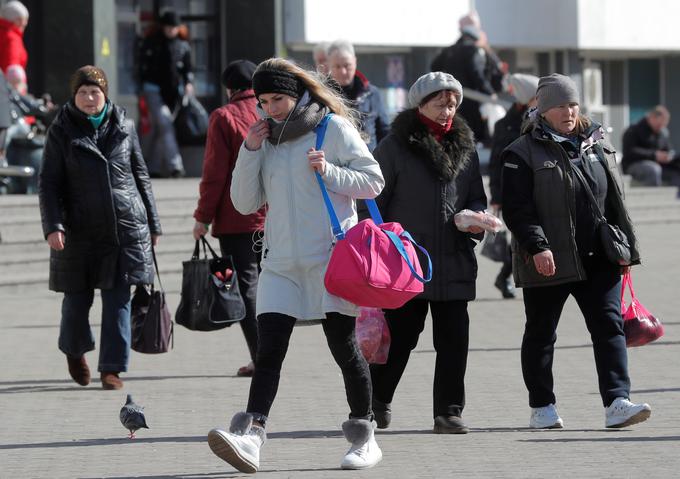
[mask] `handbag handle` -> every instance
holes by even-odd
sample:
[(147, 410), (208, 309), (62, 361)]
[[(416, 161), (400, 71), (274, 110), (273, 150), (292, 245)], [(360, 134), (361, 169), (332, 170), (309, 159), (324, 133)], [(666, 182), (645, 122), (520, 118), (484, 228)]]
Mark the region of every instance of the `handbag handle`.
[[(191, 259), (194, 260), (198, 260), (199, 258), (200, 252), (199, 248), (201, 243), (199, 239), (195, 241), (195, 246)], [(207, 253), (206, 248), (204, 243), (203, 247), (204, 253), (204, 258), (207, 258)]]
[[(414, 276), (419, 282), (426, 283), (432, 280), (432, 263), (428, 252), (418, 244), (415, 241), (409, 233), (405, 231), (400, 235), (388, 230), (381, 229), (388, 237), (394, 245), (408, 266)], [(402, 237), (407, 239), (419, 249), (426, 256), (428, 264), (428, 270), (424, 278), (418, 274), (412, 264), (401, 240)]]
[(201, 235), (200, 238), (203, 244), (204, 248), (204, 252), (207, 258), (207, 253), (205, 253), (205, 250), (206, 246), (211, 253), (214, 259), (220, 258), (219, 257), (206, 239), (204, 235)]
[[(164, 293), (164, 289), (162, 285), (157, 259), (155, 251), (155, 248), (152, 244), (152, 255), (155, 269), (156, 273), (159, 283), (160, 291)], [(153, 284), (152, 287), (153, 289)]]
[[(332, 203), (328, 194), (327, 189), (320, 174), (315, 169), (315, 176), (319, 185), (331, 223), (333, 234), (336, 240), (342, 240), (345, 236), (340, 224)], [(325, 116), (314, 129), (316, 136), (316, 144), (315, 149), (320, 150), (323, 144), (329, 120), (333, 114), (331, 113)], [(380, 225), (384, 223), (376, 203), (374, 199), (366, 199), (364, 201), (368, 208), (371, 217), (376, 225)]]

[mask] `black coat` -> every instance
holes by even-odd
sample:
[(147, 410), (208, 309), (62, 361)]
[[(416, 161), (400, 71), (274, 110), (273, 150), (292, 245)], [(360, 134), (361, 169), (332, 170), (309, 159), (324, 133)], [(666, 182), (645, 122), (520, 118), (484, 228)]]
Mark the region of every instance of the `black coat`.
[(415, 108), (399, 113), (392, 124), (391, 132), (376, 148), (374, 155), (380, 164), (385, 180), (385, 186), (377, 202), (385, 221), (397, 221), (412, 234), (415, 240), (429, 252), (433, 263), (433, 280), (426, 284), (421, 298), (438, 301), (459, 300), (471, 300), (475, 298), (475, 285), (477, 266), (472, 235), (460, 232), (454, 224), (453, 216), (464, 209), (484, 210), (487, 204), (479, 168), (479, 161), (472, 137), (472, 132), (462, 118), (456, 117), (451, 129), (439, 143), (418, 118)]
[[(4, 76), (2, 71), (0, 71), (0, 130), (6, 129), (11, 126), (10, 105), (10, 91), (9, 86)], [(0, 144), (0, 150), (2, 150), (4, 145)]]
[(142, 156), (137, 135), (131, 122), (125, 122), (125, 111), (109, 102), (107, 117), (96, 131), (83, 113), (70, 102), (62, 108), (48, 131), (39, 181), (39, 197), (44, 237), (55, 231), (65, 232), (65, 249), (61, 251), (51, 250), (50, 265), (50, 290), (65, 292), (76, 292), (94, 288), (111, 289), (118, 276), (129, 284), (149, 284), (153, 282), (153, 265), (150, 234), (161, 235), (161, 229), (146, 165)]
[(521, 129), (526, 110), (526, 107), (516, 103), (509, 109), (504, 117), (495, 123), (489, 167), (489, 182), (492, 204), (501, 204), (502, 167), (501, 156), (504, 149), (521, 136)]
[(193, 81), (193, 75), (191, 57), (191, 49), (188, 42), (177, 37), (169, 39), (160, 31), (148, 37), (143, 41), (138, 54), (139, 72), (139, 78), (142, 83), (148, 82), (159, 86), (164, 102), (172, 111), (179, 101), (179, 88)]

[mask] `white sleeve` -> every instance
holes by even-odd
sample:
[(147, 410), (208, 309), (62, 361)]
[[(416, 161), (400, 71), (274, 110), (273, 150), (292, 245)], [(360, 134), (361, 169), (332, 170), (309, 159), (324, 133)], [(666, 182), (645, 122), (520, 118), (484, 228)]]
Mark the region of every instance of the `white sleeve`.
[(368, 199), (378, 197), (384, 186), (384, 179), (379, 165), (370, 152), (367, 146), (356, 129), (344, 119), (333, 116), (329, 122), (327, 133), (324, 144), (328, 144), (329, 148), (320, 148), (331, 154), (336, 158), (327, 158), (326, 169), (323, 180), (328, 189), (335, 193), (358, 199)]
[(264, 158), (264, 145), (255, 151), (248, 150), (245, 146), (245, 141), (241, 146), (233, 172), (230, 190), (230, 196), (236, 210), (243, 215), (247, 215), (257, 212), (266, 202), (266, 198), (263, 185), (261, 172), (262, 162)]

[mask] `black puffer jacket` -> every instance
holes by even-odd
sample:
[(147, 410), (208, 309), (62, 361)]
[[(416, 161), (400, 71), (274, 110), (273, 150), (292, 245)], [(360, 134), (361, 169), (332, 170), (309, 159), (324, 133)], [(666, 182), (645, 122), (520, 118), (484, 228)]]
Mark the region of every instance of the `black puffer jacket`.
[(453, 216), (464, 209), (484, 210), (487, 204), (479, 168), (479, 161), (472, 137), (472, 132), (462, 118), (456, 117), (451, 130), (438, 142), (419, 119), (415, 108), (399, 113), (392, 124), (391, 132), (376, 148), (374, 155), (380, 164), (385, 180), (385, 187), (377, 200), (385, 221), (397, 221), (429, 252), (432, 259), (434, 272), (432, 281), (426, 284), (421, 298), (438, 301), (474, 299), (477, 266), (472, 235), (460, 232), (454, 224)]
[(119, 275), (129, 284), (147, 284), (153, 282), (153, 265), (150, 234), (161, 235), (161, 229), (149, 178), (136, 133), (131, 123), (125, 123), (124, 110), (109, 103), (107, 117), (96, 131), (82, 112), (69, 101), (60, 111), (48, 132), (40, 174), (39, 193), (43, 232), (46, 238), (51, 232), (60, 231), (65, 232), (65, 249), (61, 251), (51, 250), (50, 265), (50, 290), (64, 292), (76, 292), (94, 288), (111, 289)]

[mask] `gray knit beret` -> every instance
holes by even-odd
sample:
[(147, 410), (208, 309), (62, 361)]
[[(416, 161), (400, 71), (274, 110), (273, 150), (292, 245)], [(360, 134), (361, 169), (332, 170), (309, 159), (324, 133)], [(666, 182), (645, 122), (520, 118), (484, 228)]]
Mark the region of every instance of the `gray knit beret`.
[(570, 77), (555, 73), (539, 78), (538, 87), (536, 93), (538, 104), (538, 112), (541, 114), (552, 108), (561, 105), (571, 103), (579, 103), (579, 93), (576, 84)]
[(459, 107), (463, 100), (463, 89), (461, 83), (450, 74), (442, 72), (431, 72), (422, 76), (413, 84), (409, 90), (408, 95), (409, 104), (413, 107), (418, 107), (423, 99), (432, 93), (442, 90), (453, 90), (458, 100)]

